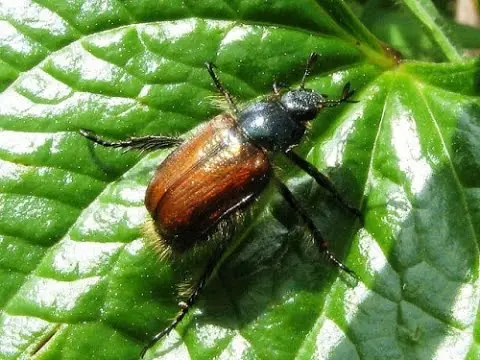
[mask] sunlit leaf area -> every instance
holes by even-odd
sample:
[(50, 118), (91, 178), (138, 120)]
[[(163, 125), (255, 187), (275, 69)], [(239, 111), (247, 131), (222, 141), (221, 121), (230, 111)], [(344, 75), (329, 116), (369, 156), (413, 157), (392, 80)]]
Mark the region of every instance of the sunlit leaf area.
[(232, 247), (192, 309), (178, 327), (146, 353), (145, 359), (365, 359), (480, 359), (479, 297), (480, 181), (480, 29), (455, 23), (450, 2), (445, 1), (241, 0), (226, 1), (110, 0), (102, 1), (0, 0), (0, 359), (65, 359), (134, 360), (153, 336), (167, 326), (178, 311), (177, 285), (199, 270), (195, 258), (178, 261), (159, 258), (144, 229), (148, 215), (144, 205), (145, 190), (155, 170), (172, 149), (149, 152), (125, 151), (99, 146), (80, 135), (79, 129), (88, 129), (114, 142), (131, 136), (160, 135), (189, 137), (199, 125), (223, 111), (217, 104), (218, 93), (203, 63), (214, 62), (218, 75), (241, 108), (272, 94), (273, 81), (299, 87), (310, 52), (319, 53), (317, 64), (306, 81), (306, 87), (337, 100), (348, 81), (355, 90), (354, 102), (322, 110), (309, 127), (309, 132), (295, 151), (328, 176), (347, 202), (361, 210), (364, 224), (342, 208), (337, 200), (279, 153), (273, 160), (275, 174), (288, 185), (338, 257), (360, 278), (355, 285), (318, 253), (303, 222), (273, 186), (269, 186), (246, 211), (231, 241)]

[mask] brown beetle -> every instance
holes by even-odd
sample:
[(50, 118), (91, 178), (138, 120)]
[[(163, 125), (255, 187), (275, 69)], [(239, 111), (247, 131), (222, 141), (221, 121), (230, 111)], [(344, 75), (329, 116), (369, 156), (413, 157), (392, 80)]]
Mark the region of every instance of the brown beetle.
[[(331, 192), (346, 209), (362, 219), (360, 211), (345, 202), (328, 178), (317, 170), (314, 166), (293, 152), (293, 148), (300, 143), (306, 130), (307, 122), (314, 119), (321, 109), (355, 101), (349, 100), (353, 93), (348, 82), (345, 86), (341, 98), (337, 100), (327, 100), (325, 96), (304, 87), (305, 80), (317, 58), (317, 54), (311, 53), (299, 88), (282, 91), (274, 84), (274, 94), (266, 99), (252, 104), (240, 110), (236, 106), (232, 97), (216, 76), (213, 64), (206, 63), (207, 69), (216, 87), (226, 99), (231, 111), (217, 116), (203, 126), (188, 140), (163, 136), (150, 136), (134, 138), (119, 142), (112, 142), (104, 140), (88, 130), (80, 130), (82, 135), (102, 146), (135, 149), (148, 151), (180, 145), (159, 166), (146, 191), (145, 204), (153, 220), (160, 242), (173, 253), (181, 254), (208, 241), (210, 235), (216, 231), (221, 223), (246, 207), (263, 191), (270, 181), (274, 182), (285, 199), (300, 216), (312, 234), (315, 243), (331, 262), (341, 269), (355, 276), (353, 272), (343, 264), (328, 250), (326, 242), (306, 212), (298, 203), (288, 188), (273, 173), (270, 159), (272, 154), (282, 152), (294, 163), (311, 176), (318, 184)], [(180, 311), (170, 325), (154, 337), (141, 353), (142, 357), (150, 347), (176, 327), (194, 303), (227, 248), (223, 243), (211, 256), (200, 278), (194, 285), (186, 301), (179, 304)]]

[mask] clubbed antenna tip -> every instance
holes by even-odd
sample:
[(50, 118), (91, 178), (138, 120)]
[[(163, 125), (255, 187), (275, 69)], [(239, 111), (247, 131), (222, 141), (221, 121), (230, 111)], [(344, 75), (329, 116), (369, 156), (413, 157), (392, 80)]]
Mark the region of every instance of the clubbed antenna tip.
[(309, 57), (307, 61), (307, 63), (303, 77), (301, 83), (300, 88), (302, 88), (303, 90), (305, 83), (306, 79), (310, 74), (314, 67), (318, 59), (318, 54), (314, 52), (312, 52)]

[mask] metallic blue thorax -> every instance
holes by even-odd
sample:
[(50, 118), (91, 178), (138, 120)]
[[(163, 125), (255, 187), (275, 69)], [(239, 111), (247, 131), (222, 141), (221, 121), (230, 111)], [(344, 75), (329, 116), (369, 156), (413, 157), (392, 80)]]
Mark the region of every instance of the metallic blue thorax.
[(240, 112), (238, 118), (238, 123), (250, 140), (257, 145), (271, 151), (285, 151), (293, 145), (298, 144), (305, 132), (305, 127), (304, 123), (294, 120), (280, 102), (276, 101), (266, 101), (253, 104), (247, 107)]

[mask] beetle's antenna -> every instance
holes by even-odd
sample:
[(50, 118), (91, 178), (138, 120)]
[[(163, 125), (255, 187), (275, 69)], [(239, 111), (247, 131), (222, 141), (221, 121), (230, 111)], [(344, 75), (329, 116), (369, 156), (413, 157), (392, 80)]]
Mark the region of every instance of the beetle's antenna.
[(300, 87), (302, 89), (304, 88), (306, 79), (310, 74), (317, 61), (318, 57), (318, 54), (314, 52), (312, 52), (309, 57), (307, 61), (307, 63), (303, 77), (301, 82)]
[(340, 99), (332, 100), (327, 100), (323, 101), (319, 104), (320, 108), (327, 107), (334, 107), (339, 105), (343, 103), (358, 103), (359, 101), (349, 99), (354, 95), (355, 91), (351, 89), (351, 85), (350, 82), (347, 82), (344, 87), (342, 91), (342, 94)]

